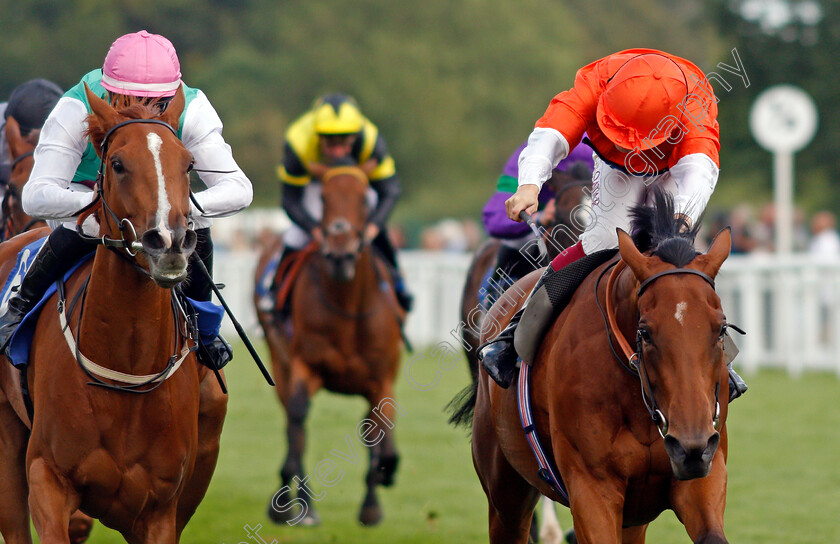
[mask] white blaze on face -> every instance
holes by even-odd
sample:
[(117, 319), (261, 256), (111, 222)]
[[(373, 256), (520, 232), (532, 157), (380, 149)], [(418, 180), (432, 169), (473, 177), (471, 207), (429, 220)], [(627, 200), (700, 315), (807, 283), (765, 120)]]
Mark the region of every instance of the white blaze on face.
[(682, 325), (684, 325), (684, 319), (685, 313), (687, 309), (687, 302), (679, 302), (676, 306), (676, 311), (674, 315), (675, 319)]
[(167, 223), (171, 207), (166, 189), (165, 179), (163, 175), (160, 154), (160, 149), (162, 145), (162, 139), (156, 134), (150, 132), (147, 136), (147, 141), (148, 147), (153, 157), (158, 183), (158, 204), (156, 216), (156, 226), (167, 248), (171, 247), (172, 243), (171, 233)]

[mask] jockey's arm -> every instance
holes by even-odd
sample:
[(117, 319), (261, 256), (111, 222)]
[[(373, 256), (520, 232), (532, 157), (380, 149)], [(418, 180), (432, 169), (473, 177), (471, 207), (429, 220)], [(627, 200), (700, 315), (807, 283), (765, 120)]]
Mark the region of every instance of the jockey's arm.
[[(231, 149), (222, 136), (222, 123), (215, 110), (201, 91), (189, 105), (184, 118), (184, 126), (182, 132), (182, 142), (195, 158), (195, 167), (207, 189), (196, 193), (195, 197), (204, 212), (202, 217), (222, 217), (235, 214), (250, 205), (253, 197), (253, 189), (250, 181), (234, 160)], [(212, 170), (215, 172), (203, 172), (199, 170)]]
[(370, 213), (368, 221), (381, 229), (383, 229), (401, 194), (398, 178), (395, 175), (390, 178), (378, 181), (372, 181), (371, 186), (376, 193), (378, 198), (376, 208)]
[(305, 186), (294, 185), (287, 183), (282, 183), (282, 207), (291, 221), (305, 231), (310, 233), (320, 225), (309, 213), (304, 207), (303, 200)]
[(70, 183), (80, 163), (87, 144), (87, 139), (84, 135), (87, 112), (85, 105), (77, 99), (63, 97), (57, 104), (48, 117), (41, 132), (34, 156), (35, 162), (29, 180), (22, 189), (21, 201), (24, 211), (32, 217), (60, 220), (69, 219), (92, 202), (95, 194), (80, 186)]
[(555, 167), (568, 155), (570, 147), (566, 139), (558, 130), (551, 128), (536, 127), (529, 137), (527, 146), (520, 154), (518, 166), (519, 170), (518, 187), (515, 194), (505, 202), (509, 219), (520, 221), (519, 215), (523, 210), (532, 215), (537, 211), (539, 194), (542, 186), (551, 176)]
[(691, 224), (695, 224), (703, 212), (715, 188), (719, 174), (719, 169), (711, 158), (702, 153), (694, 153), (681, 157), (670, 169), (670, 173), (675, 183), (677, 191), (674, 195), (675, 208), (678, 213), (689, 218)]

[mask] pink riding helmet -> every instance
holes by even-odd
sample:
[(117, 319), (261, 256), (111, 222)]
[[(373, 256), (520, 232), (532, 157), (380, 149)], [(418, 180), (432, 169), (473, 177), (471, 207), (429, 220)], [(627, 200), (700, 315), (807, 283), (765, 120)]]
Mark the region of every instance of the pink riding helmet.
[(104, 61), (101, 84), (108, 91), (120, 94), (143, 97), (173, 97), (181, 82), (180, 64), (174, 47), (170, 41), (164, 37), (142, 30), (122, 36), (113, 43)]

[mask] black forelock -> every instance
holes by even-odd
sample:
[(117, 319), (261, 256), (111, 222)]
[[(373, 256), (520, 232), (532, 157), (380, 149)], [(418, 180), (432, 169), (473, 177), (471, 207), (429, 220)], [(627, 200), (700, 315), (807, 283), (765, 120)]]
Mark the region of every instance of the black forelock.
[(692, 261), (698, 254), (694, 247), (694, 240), (700, 228), (700, 220), (690, 227), (683, 218), (675, 218), (675, 206), (673, 196), (657, 186), (653, 191), (654, 203), (653, 207), (642, 204), (634, 207), (630, 210), (632, 221), (631, 232), (634, 243), (641, 252), (650, 252), (664, 261), (679, 267), (684, 266)]

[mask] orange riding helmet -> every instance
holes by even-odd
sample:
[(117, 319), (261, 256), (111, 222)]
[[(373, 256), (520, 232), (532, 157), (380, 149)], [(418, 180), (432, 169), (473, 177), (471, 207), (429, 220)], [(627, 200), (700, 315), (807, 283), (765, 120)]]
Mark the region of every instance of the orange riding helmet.
[(688, 88), (685, 74), (673, 60), (661, 54), (647, 53), (633, 57), (621, 66), (607, 83), (604, 91), (599, 98), (596, 112), (598, 127), (613, 143), (623, 148), (647, 150), (663, 142), (670, 134), (656, 128), (667, 116), (681, 117), (678, 106), (687, 94)]

